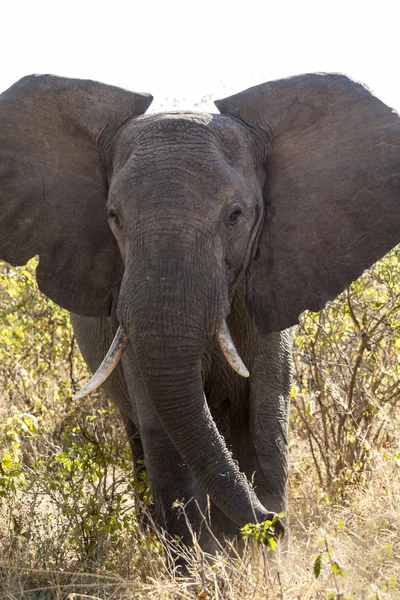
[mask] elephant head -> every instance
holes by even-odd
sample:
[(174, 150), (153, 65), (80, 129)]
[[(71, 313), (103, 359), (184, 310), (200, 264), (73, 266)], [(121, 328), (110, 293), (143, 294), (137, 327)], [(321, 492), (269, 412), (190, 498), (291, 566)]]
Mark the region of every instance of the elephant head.
[(188, 466), (218, 507), (238, 525), (270, 517), (232, 458), (208, 408), (203, 392), (206, 346), (216, 336), (226, 356), (240, 374), (248, 376), (225, 324), (238, 289), (245, 289), (255, 328), (251, 347), (239, 348), (251, 373), (258, 338), (294, 325), (304, 309), (319, 310), (400, 240), (400, 210), (398, 204), (400, 184), (400, 117), (362, 86), (341, 75), (306, 75), (264, 84), (215, 103), (222, 114), (178, 113), (143, 115), (151, 101), (150, 95), (133, 93), (97, 83), (46, 76), (24, 78), (0, 96), (0, 218), (2, 229), (0, 257), (14, 265), (23, 264), (36, 253), (41, 257), (37, 272), (38, 286), (57, 303), (75, 313), (96, 317), (115, 314), (124, 333), (116, 344), (121, 350), (129, 340), (149, 399), (167, 433)]

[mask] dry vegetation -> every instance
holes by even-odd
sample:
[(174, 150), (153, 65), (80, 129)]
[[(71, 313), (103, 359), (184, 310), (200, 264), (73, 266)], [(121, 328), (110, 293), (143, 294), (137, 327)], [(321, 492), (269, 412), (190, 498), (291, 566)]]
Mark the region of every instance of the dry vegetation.
[(399, 251), (394, 251), (319, 315), (305, 315), (299, 328), (295, 347), (296, 375), (293, 389), (289, 509), (292, 535), (287, 548), (273, 552), (251, 542), (241, 558), (232, 547), (215, 558), (204, 556), (195, 543), (188, 559), (191, 575), (184, 578), (167, 571), (165, 558), (170, 543), (155, 534), (148, 511), (151, 501), (145, 480), (132, 483), (129, 450), (117, 413), (101, 394), (78, 404), (71, 402), (71, 393), (88, 376), (76, 349), (66, 314), (36, 292), (32, 265), (19, 271), (3, 266), (0, 293), (0, 600), (33, 599), (180, 599), (184, 598), (219, 599), (400, 599), (400, 463), (399, 380), (400, 312), (398, 305), (400, 282)]

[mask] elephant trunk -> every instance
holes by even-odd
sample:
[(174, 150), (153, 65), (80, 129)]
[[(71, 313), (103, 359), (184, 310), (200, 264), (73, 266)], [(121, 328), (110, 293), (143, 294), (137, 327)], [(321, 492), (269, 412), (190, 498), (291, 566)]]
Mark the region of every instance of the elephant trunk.
[(156, 255), (142, 263), (147, 267), (140, 274), (136, 266), (131, 286), (126, 275), (121, 290), (118, 312), (136, 354), (148, 397), (153, 404), (159, 419), (168, 435), (189, 468), (217, 506), (239, 526), (268, 519), (272, 516), (261, 504), (233, 459), (213, 420), (204, 395), (201, 373), (202, 356), (208, 334), (215, 332), (217, 324), (226, 313), (226, 290), (222, 289), (221, 276), (212, 274), (216, 269), (202, 267), (189, 262), (181, 257), (194, 256), (194, 248), (175, 253), (175, 258), (171, 258), (171, 247), (167, 254), (158, 243)]
[[(209, 495), (224, 513), (240, 526), (266, 518), (266, 512), (250, 489), (247, 482), (232, 458), (212, 418), (204, 395), (201, 368), (202, 344), (194, 330), (187, 326), (182, 328), (181, 334), (167, 337), (154, 330), (137, 336), (134, 343), (147, 393), (165, 430), (185, 462)], [(157, 314), (153, 314), (152, 319), (157, 320)]]

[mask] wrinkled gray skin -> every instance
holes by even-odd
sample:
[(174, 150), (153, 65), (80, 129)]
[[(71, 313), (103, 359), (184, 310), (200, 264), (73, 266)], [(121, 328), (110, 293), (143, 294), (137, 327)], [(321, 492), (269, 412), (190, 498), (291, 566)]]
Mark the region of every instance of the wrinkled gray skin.
[[(35, 253), (41, 255), (37, 275), (40, 289), (70, 311), (81, 351), (93, 371), (101, 363), (119, 323), (126, 329), (130, 343), (120, 365), (104, 386), (123, 414), (137, 460), (144, 453), (159, 526), (190, 543), (185, 523), (171, 506), (176, 499), (183, 500), (194, 529), (199, 532), (210, 496), (211, 526), (220, 538), (249, 522), (262, 521), (285, 508), (287, 485), (287, 454), (288, 402), (291, 378), (291, 327), (304, 309), (318, 310), (399, 241), (400, 129), (398, 116), (359, 85), (339, 75), (307, 75), (261, 85), (216, 103), (222, 115), (190, 113), (142, 115), (152, 98), (95, 83), (47, 76), (23, 79), (0, 97), (0, 224), (5, 234), (0, 242), (0, 256), (12, 264), (22, 264)], [(250, 379), (243, 379), (229, 367), (216, 342), (215, 331), (226, 317), (235, 345), (250, 372)], [(200, 539), (205, 548), (212, 549), (212, 541), (203, 526)]]

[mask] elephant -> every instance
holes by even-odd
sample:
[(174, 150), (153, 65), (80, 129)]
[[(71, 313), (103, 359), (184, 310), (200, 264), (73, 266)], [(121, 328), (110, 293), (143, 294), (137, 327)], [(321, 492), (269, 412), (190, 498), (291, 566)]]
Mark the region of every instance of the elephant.
[[(398, 114), (373, 95), (366, 87), (340, 74), (307, 74), (261, 84), (216, 102), (217, 114), (184, 111), (145, 115), (153, 97), (96, 82), (48, 75), (24, 77), (0, 96), (0, 258), (19, 266), (38, 254), (37, 281), (42, 292), (70, 312), (79, 347), (91, 370), (99, 370), (82, 395), (101, 384), (122, 413), (136, 460), (144, 456), (153, 499), (156, 524), (170, 535), (191, 544), (189, 522), (204, 549), (214, 548), (215, 540), (235, 536), (246, 523), (265, 521), (286, 510), (288, 471), (288, 425), (293, 327), (304, 310), (318, 311), (400, 241), (400, 122)], [(282, 536), (287, 525), (286, 515), (275, 522), (276, 537)], [(187, 520), (174, 508), (176, 499), (184, 503)]]

